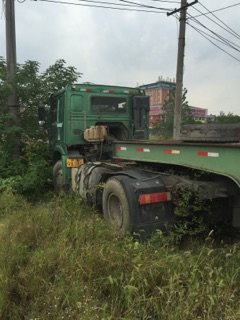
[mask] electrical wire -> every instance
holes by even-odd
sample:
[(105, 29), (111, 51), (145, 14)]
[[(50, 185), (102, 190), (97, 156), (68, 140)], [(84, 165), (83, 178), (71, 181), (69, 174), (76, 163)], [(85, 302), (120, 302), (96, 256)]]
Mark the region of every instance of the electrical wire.
[[(64, 1), (44, 0), (38, 0), (39, 1), (52, 3), (59, 4), (65, 4), (78, 6), (91, 7), (100, 8), (109, 9), (125, 11), (143, 12), (154, 13), (158, 13), (158, 14), (162, 13), (166, 14), (166, 12), (165, 11), (161, 11), (145, 10), (141, 9), (137, 10), (138, 9), (132, 9), (112, 7), (106, 6), (96, 5), (92, 5), (76, 3)], [(35, 1), (37, 1), (36, 0), (32, 0)]]
[(196, 30), (196, 28), (191, 25), (187, 22), (187, 24), (191, 27), (197, 32), (201, 35), (211, 43), (219, 49), (234, 59), (239, 62), (240, 62), (240, 59), (237, 58), (222, 48), (220, 47), (206, 36), (205, 35), (201, 33), (201, 31)]
[(213, 39), (216, 41), (217, 41), (228, 47), (233, 49), (239, 52), (240, 52), (240, 50), (229, 44), (215, 37), (214, 37), (211, 35), (196, 27), (195, 27), (188, 22), (187, 23), (188, 25), (195, 29), (195, 30), (200, 32)]
[(82, 2), (87, 2), (101, 4), (108, 4), (118, 6), (134, 7), (132, 8), (136, 7), (138, 8), (140, 7), (136, 5), (126, 4), (116, 3), (103, 1), (89, 0), (76, 0)]
[(178, 1), (174, 1), (160, 0), (150, 0), (153, 1), (161, 2), (168, 3), (172, 3), (179, 4), (182, 2)]
[[(240, 5), (240, 3), (236, 3), (238, 4), (234, 4), (229, 6), (214, 10), (211, 11), (211, 13), (216, 12), (218, 12), (232, 7)], [(198, 15), (194, 16), (194, 18), (201, 16), (211, 14), (208, 12), (204, 13), (202, 13)]]
[(203, 3), (198, 2), (204, 9), (208, 11), (208, 13), (209, 13), (219, 21), (231, 31), (239, 38), (240, 38), (240, 35), (231, 28), (219, 18), (207, 8), (202, 4)]
[(162, 8), (161, 8), (153, 6), (146, 5), (130, 1), (126, 0), (118, 0), (125, 3), (127, 3), (132, 4), (143, 7), (153, 9), (164, 10), (168, 11), (172, 9)]
[[(232, 35), (237, 38), (240, 39), (240, 36), (235, 34), (227, 29), (228, 28), (223, 27), (223, 26), (212, 19), (210, 17), (206, 16), (206, 18), (214, 23), (220, 27), (224, 30)], [(201, 11), (194, 7), (195, 10), (201, 13)], [(197, 20), (196, 18), (193, 19)]]
[(192, 21), (196, 23), (202, 27), (206, 29), (210, 32), (216, 36), (220, 39), (224, 41), (226, 43), (233, 45), (235, 47), (236, 47), (240, 48), (240, 46), (239, 46), (231, 41), (218, 34), (207, 27), (198, 20), (192, 16), (192, 15), (188, 13), (188, 17), (189, 16), (194, 19)]

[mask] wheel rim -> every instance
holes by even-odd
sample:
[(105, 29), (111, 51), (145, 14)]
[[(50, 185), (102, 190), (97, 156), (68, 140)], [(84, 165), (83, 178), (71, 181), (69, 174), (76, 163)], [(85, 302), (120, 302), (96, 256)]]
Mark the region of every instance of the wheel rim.
[(120, 229), (122, 227), (123, 221), (123, 211), (121, 203), (119, 199), (116, 194), (112, 193), (111, 193), (108, 198), (108, 212), (111, 224), (116, 228)]

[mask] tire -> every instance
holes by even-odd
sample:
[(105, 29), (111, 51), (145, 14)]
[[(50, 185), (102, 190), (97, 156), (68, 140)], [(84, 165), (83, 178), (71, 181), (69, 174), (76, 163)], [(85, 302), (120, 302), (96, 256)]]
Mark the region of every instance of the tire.
[(54, 190), (58, 193), (60, 193), (64, 191), (63, 183), (62, 168), (62, 161), (60, 160), (58, 160), (55, 164), (53, 168), (53, 180)]
[(130, 228), (130, 217), (129, 206), (128, 201), (122, 186), (120, 182), (115, 178), (110, 178), (107, 182), (103, 192), (103, 211), (104, 217), (108, 224), (111, 226), (121, 234), (125, 234), (127, 231), (131, 231)]

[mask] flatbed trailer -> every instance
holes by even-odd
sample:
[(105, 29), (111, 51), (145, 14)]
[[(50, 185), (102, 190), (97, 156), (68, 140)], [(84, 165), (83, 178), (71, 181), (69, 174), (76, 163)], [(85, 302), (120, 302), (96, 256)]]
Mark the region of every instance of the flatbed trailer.
[[(239, 168), (240, 162), (240, 143), (189, 143), (172, 140), (163, 140), (157, 141), (145, 140), (139, 141), (130, 140), (128, 141), (115, 141), (114, 146), (113, 159), (120, 161), (134, 161), (139, 165), (148, 165), (153, 168), (157, 172), (164, 177), (164, 173), (170, 169), (176, 169), (180, 175), (186, 173), (188, 174), (190, 170), (200, 173), (205, 176), (209, 174), (211, 178), (201, 182), (186, 179), (187, 183), (197, 184), (200, 190), (205, 189), (203, 199), (210, 198), (224, 199), (229, 202), (226, 207), (222, 208), (225, 218), (231, 217), (233, 226), (240, 227), (240, 172)], [(174, 185), (178, 179), (173, 179), (171, 184)], [(221, 200), (219, 202), (221, 207)]]
[(185, 167), (204, 171), (225, 176), (231, 179), (240, 187), (240, 143), (223, 144), (195, 143), (186, 143), (172, 140), (158, 141), (144, 140), (140, 141), (129, 140), (127, 141), (114, 141), (114, 152), (113, 159), (130, 160), (140, 162), (154, 163)]

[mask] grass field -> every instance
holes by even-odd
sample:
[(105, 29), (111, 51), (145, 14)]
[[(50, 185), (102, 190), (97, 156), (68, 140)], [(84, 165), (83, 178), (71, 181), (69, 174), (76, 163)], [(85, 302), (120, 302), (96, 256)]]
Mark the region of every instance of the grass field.
[(102, 218), (73, 195), (66, 197), (53, 197), (46, 202), (30, 203), (23, 198), (10, 192), (0, 193), (0, 319), (30, 319), (34, 320), (77, 319), (90, 320), (94, 319), (173, 320), (193, 320), (197, 319), (220, 320), (240, 320), (240, 243), (236, 241), (214, 241), (214, 232), (204, 239), (189, 238), (186, 242), (177, 242), (174, 235), (163, 236), (161, 232), (156, 232), (146, 243), (139, 243), (130, 236), (121, 237), (107, 228)]

